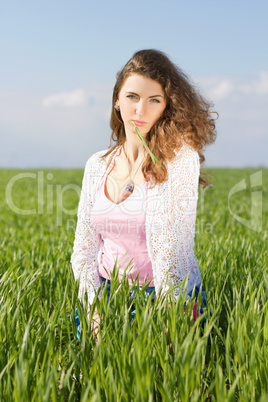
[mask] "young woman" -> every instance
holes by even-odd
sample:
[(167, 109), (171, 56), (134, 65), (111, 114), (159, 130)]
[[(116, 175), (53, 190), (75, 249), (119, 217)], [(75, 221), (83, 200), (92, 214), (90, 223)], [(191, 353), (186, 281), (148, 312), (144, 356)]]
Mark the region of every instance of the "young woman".
[[(152, 302), (160, 293), (164, 293), (175, 286), (174, 295), (176, 299), (181, 291), (180, 286), (188, 274), (187, 293), (190, 298), (195, 288), (194, 298), (202, 288), (202, 302), (206, 305), (205, 292), (201, 284), (201, 276), (194, 249), (196, 210), (199, 184), (208, 185), (206, 178), (200, 176), (200, 165), (205, 159), (202, 151), (205, 145), (215, 142), (215, 120), (211, 114), (210, 105), (197, 91), (183, 72), (171, 62), (165, 54), (156, 50), (143, 50), (135, 53), (118, 74), (113, 93), (113, 104), (110, 123), (112, 131), (111, 139), (116, 143), (110, 149), (95, 153), (88, 161), (85, 169), (78, 211), (78, 218), (73, 251), (71, 261), (75, 279), (80, 281), (79, 297), (82, 301), (86, 290), (90, 306), (98, 288), (108, 281), (108, 295), (110, 285), (109, 274), (114, 268), (115, 258), (119, 266), (119, 278), (123, 276), (124, 269), (131, 259), (130, 269), (128, 272), (129, 284), (139, 275), (139, 284), (142, 285), (144, 280), (151, 281), (148, 293), (153, 293)], [(137, 128), (149, 147), (150, 153), (137, 133)], [(99, 320), (96, 310), (95, 315), (95, 331), (97, 331)], [(158, 158), (156, 162), (151, 154)]]

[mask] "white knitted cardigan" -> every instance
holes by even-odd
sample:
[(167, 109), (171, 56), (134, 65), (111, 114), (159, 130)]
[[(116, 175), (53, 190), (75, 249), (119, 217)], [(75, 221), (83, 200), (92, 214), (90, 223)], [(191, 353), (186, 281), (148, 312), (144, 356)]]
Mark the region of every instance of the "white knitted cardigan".
[[(198, 186), (200, 170), (199, 156), (196, 150), (185, 144), (176, 152), (176, 156), (172, 162), (167, 162), (168, 179), (165, 183), (158, 184), (153, 188), (148, 187), (148, 194), (145, 227), (146, 225), (146, 240), (148, 252), (152, 265), (156, 294), (166, 293), (170, 288), (182, 284), (188, 273), (187, 293), (191, 291), (193, 287), (201, 284), (201, 278), (198, 263), (194, 251), (194, 244), (196, 211), (198, 196)], [(87, 292), (89, 305), (93, 302), (96, 291), (101, 284), (98, 272), (98, 255), (102, 241), (101, 237), (92, 226), (90, 221), (91, 211), (95, 201), (98, 186), (105, 172), (109, 156), (104, 160), (99, 158), (108, 151), (104, 150), (96, 153), (88, 160), (85, 169), (80, 200), (78, 208), (78, 217), (73, 252), (71, 259), (75, 280), (79, 280), (79, 300), (84, 300), (85, 291)], [(181, 285), (174, 289), (175, 300), (179, 296)]]

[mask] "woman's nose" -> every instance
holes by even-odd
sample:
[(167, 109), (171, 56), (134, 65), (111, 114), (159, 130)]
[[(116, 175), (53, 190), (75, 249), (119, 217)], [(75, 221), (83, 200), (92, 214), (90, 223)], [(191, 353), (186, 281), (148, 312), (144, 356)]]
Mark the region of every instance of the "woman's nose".
[(137, 103), (136, 108), (136, 114), (142, 116), (145, 114), (146, 108), (145, 102), (144, 102), (141, 100)]

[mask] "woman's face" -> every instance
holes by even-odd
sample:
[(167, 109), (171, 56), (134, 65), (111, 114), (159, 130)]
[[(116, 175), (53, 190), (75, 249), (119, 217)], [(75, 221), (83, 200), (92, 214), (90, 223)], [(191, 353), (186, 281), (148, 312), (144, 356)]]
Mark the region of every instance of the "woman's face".
[(132, 132), (136, 133), (133, 122), (137, 125), (142, 136), (145, 137), (153, 126), (161, 116), (165, 109), (166, 105), (166, 101), (162, 87), (158, 82), (144, 76), (137, 74), (133, 74), (127, 78), (121, 88), (116, 104), (120, 107), (120, 111), (122, 119), (123, 120), (126, 134)]

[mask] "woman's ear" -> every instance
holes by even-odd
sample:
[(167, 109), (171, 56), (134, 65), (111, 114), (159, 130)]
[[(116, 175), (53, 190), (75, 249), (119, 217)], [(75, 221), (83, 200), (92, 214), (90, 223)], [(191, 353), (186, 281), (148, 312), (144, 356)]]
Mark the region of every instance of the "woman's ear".
[(120, 108), (118, 102), (119, 104), (118, 99), (115, 103), (114, 107), (116, 111), (120, 111)]

